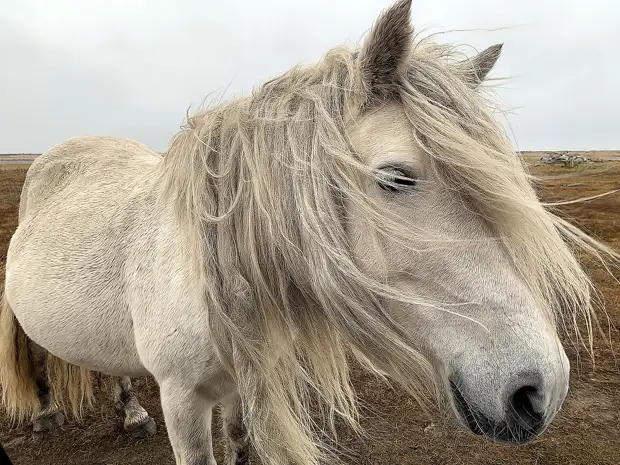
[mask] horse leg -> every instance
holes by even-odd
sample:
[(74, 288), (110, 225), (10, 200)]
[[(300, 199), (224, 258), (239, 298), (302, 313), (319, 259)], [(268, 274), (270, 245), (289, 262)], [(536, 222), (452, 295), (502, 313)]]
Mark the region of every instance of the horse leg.
[(167, 430), (174, 453), (177, 465), (217, 465), (213, 454), (211, 429), (212, 411), (213, 407), (216, 403), (200, 395), (197, 389), (180, 383), (175, 380), (166, 380), (160, 384), (160, 394)]
[(141, 406), (136, 397), (129, 377), (117, 377), (114, 389), (114, 394), (115, 404), (118, 410), (124, 414), (124, 429), (132, 438), (144, 438), (152, 436), (156, 433), (156, 424), (145, 409)]
[(235, 392), (234, 394), (225, 399), (222, 403), (222, 416), (224, 432), (226, 439), (226, 445), (228, 461), (228, 465), (249, 465), (249, 447), (250, 443), (248, 433), (243, 420), (243, 413), (241, 401), (239, 394)]
[(52, 430), (60, 426), (64, 423), (65, 417), (58, 409), (53, 399), (47, 367), (47, 361), (48, 355), (47, 351), (29, 339), (28, 342), (32, 356), (34, 375), (37, 388), (37, 395), (40, 407), (38, 411), (34, 414), (33, 423), (33, 432), (40, 433)]

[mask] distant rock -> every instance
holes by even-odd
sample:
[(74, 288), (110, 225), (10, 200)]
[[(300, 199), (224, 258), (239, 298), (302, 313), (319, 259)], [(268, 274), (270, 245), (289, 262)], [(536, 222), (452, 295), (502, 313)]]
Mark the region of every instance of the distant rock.
[(540, 158), (540, 161), (544, 164), (561, 164), (565, 166), (583, 164), (593, 162), (590, 158), (582, 156), (576, 155), (570, 155), (566, 152), (558, 152), (546, 155)]

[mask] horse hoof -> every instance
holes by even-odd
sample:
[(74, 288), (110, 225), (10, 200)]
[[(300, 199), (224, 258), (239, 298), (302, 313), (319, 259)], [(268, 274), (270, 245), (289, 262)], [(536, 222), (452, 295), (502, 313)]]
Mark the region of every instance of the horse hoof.
[(150, 437), (156, 434), (157, 429), (154, 420), (149, 416), (147, 416), (146, 419), (139, 423), (132, 425), (126, 425), (125, 428), (126, 432), (134, 439), (142, 439)]
[(64, 422), (65, 418), (63, 414), (59, 412), (55, 412), (42, 417), (36, 419), (33, 423), (33, 433), (41, 433), (51, 431), (61, 426)]

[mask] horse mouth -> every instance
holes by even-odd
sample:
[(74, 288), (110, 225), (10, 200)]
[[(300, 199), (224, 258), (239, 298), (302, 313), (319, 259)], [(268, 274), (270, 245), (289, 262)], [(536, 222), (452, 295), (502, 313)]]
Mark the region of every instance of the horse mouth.
[(470, 406), (466, 401), (462, 393), (458, 387), (454, 382), (450, 381), (450, 385), (453, 396), (454, 404), (458, 413), (457, 418), (470, 429), (470, 431), (476, 435), (482, 436), (486, 435), (482, 428), (481, 424), (476, 419), (476, 415)]

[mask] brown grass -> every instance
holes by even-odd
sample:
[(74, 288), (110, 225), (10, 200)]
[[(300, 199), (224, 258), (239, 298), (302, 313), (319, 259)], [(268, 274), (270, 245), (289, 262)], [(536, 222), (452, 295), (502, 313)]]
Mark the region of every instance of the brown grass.
[[(365, 405), (369, 407), (363, 424), (371, 437), (362, 441), (344, 429), (338, 439), (342, 447), (351, 453), (351, 458), (344, 461), (351, 464), (394, 465), (422, 464), (457, 465), (537, 464), (544, 465), (620, 465), (620, 372), (611, 348), (598, 338), (595, 345), (597, 351), (595, 370), (585, 356), (579, 364), (574, 350), (568, 350), (572, 365), (571, 390), (563, 410), (545, 435), (530, 445), (518, 447), (499, 446), (475, 437), (454, 426), (451, 420), (434, 418), (435, 425), (420, 410), (407, 395), (399, 390), (391, 390), (369, 374), (354, 372), (355, 385)], [(70, 423), (58, 431), (42, 437), (33, 438), (28, 427), (9, 430), (4, 413), (0, 413), (0, 439), (16, 465), (66, 464), (71, 465), (98, 464), (175, 464), (166, 435), (156, 385), (151, 379), (136, 380), (136, 391), (142, 403), (158, 423), (159, 431), (154, 438), (136, 442), (126, 436), (109, 400), (102, 401), (97, 409), (81, 423)], [(538, 187), (546, 201), (558, 201), (590, 196), (620, 187), (620, 163), (606, 161), (573, 169), (551, 166), (534, 166), (533, 171), (546, 179)], [(559, 210), (589, 232), (620, 250), (620, 193), (580, 204), (564, 206)], [(16, 225), (18, 200), (25, 173), (25, 168), (12, 165), (0, 168), (0, 276), (3, 281), (7, 244)], [(603, 295), (612, 326), (620, 327), (620, 285), (609, 277), (600, 266), (590, 263), (588, 267)], [(222, 440), (218, 433), (215, 441), (216, 457), (223, 458)], [(620, 347), (620, 332), (612, 328), (611, 336), (614, 347)], [(528, 158), (533, 162), (537, 157)]]

